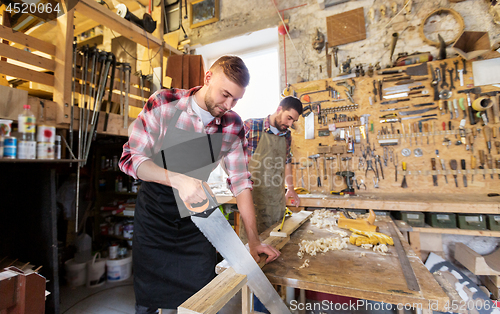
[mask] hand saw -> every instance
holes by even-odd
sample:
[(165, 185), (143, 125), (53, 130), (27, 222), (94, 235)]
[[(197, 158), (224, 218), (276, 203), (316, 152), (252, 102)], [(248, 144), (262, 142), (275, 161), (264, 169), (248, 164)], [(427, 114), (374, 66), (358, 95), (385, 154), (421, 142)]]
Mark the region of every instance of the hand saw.
[(185, 203), (186, 207), (191, 211), (191, 218), (193, 222), (226, 260), (233, 269), (239, 274), (247, 275), (247, 284), (254, 293), (269, 311), (273, 314), (290, 313), (290, 311), (284, 303), (278, 294), (233, 229), (220, 210), (217, 210), (219, 205), (213, 193), (207, 183), (203, 181), (202, 186), (207, 198), (206, 201), (196, 204), (189, 204)]

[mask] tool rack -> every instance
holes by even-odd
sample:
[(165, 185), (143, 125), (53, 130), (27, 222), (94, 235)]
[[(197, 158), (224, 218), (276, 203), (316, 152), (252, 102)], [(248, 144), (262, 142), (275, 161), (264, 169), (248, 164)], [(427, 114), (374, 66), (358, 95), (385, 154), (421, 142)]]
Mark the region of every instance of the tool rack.
[[(437, 120), (424, 121), (429, 124), (428, 132), (408, 133), (408, 122), (418, 122), (420, 119), (404, 120), (404, 134), (400, 123), (382, 123), (380, 117), (388, 113), (379, 111), (396, 107), (410, 106), (409, 110), (420, 109), (411, 106), (417, 104), (433, 102), (432, 74), (430, 70), (426, 80), (418, 82), (428, 91), (429, 98), (412, 98), (407, 101), (382, 106), (379, 98), (371, 104), (369, 98), (374, 96), (372, 81), (382, 80), (384, 76), (376, 74), (372, 77), (364, 76), (346, 80), (352, 85), (354, 81), (355, 91), (352, 97), (359, 108), (343, 114), (358, 118), (349, 124), (355, 128), (361, 115), (370, 115), (367, 131), (371, 149), (375, 143), (375, 155), (379, 155), (383, 165), (384, 148), (379, 144), (379, 140), (397, 140), (398, 144), (393, 146), (386, 146), (393, 156), (397, 155), (398, 162), (389, 159), (383, 167), (384, 179), (378, 168), (379, 176), (378, 188), (374, 188), (373, 172), (369, 171), (365, 177), (366, 163), (359, 167), (359, 159), (362, 155), (362, 148), (368, 147), (366, 139), (361, 138), (359, 142), (354, 144), (354, 153), (326, 154), (326, 157), (335, 157), (327, 163), (327, 174), (323, 173), (322, 161), (323, 155), (318, 160), (319, 175), (322, 179), (322, 187), (318, 187), (316, 181), (317, 176), (316, 167), (307, 156), (318, 153), (318, 147), (328, 145), (333, 147), (346, 146), (345, 141), (335, 141), (333, 135), (318, 137), (318, 130), (328, 129), (333, 117), (330, 113), (327, 125), (319, 124), (315, 116), (315, 139), (305, 139), (304, 118), (300, 117), (292, 129), (292, 146), (293, 162), (300, 162), (294, 168), (295, 187), (302, 187), (300, 167), (304, 167), (304, 187), (313, 193), (328, 194), (332, 190), (340, 191), (346, 187), (345, 181), (340, 177), (332, 174), (338, 171), (354, 171), (359, 183), (362, 179), (366, 186), (355, 190), (356, 194), (370, 193), (375, 195), (386, 193), (407, 195), (420, 194), (448, 194), (452, 195), (467, 194), (480, 194), (486, 197), (487, 193), (496, 192), (499, 181), (500, 168), (489, 169), (486, 164), (484, 169), (471, 169), (471, 150), (466, 151), (466, 145), (454, 145), (460, 138), (459, 124), (463, 116), (461, 109), (458, 117), (450, 120), (450, 113), (438, 109), (429, 111), (423, 114), (437, 114)], [(466, 135), (472, 134), (472, 128), (480, 129), (474, 142), (474, 154), (480, 166), (478, 151), (483, 150), (488, 155), (482, 124), (478, 123), (473, 126), (469, 125), (468, 118), (465, 127)], [(346, 89), (330, 79), (311, 82), (293, 84), (290, 90), (305, 90), (311, 86), (331, 86), (343, 94)], [(458, 94), (458, 90), (471, 88), (473, 83), (471, 62), (467, 62), (467, 72), (464, 76), (464, 87), (455, 81), (456, 88), (449, 100), (466, 98), (466, 94)], [(449, 69), (454, 68), (453, 61), (461, 58), (455, 58), (427, 63), (434, 68), (445, 62)], [(310, 103), (329, 99), (327, 93), (310, 94)], [(325, 109), (344, 105), (338, 102), (321, 102), (321, 108)], [(458, 170), (451, 170), (448, 162), (452, 159), (457, 159), (459, 166)], [(491, 154), (494, 160), (500, 157), (493, 143)], [(401, 188), (401, 179), (406, 174), (408, 189)], [(460, 159), (466, 159), (466, 170), (460, 170)], [(491, 119), (489, 127), (498, 129), (500, 124)], [(436, 171), (431, 168), (431, 158), (438, 160)], [(401, 154), (404, 148), (411, 149), (411, 155), (406, 157)], [(469, 187), (463, 187), (462, 177), (465, 173)], [(453, 175), (458, 175), (459, 188), (455, 187)], [(433, 186), (432, 175), (437, 175), (438, 186)], [(422, 157), (416, 157), (414, 152), (416, 148), (420, 148)], [(483, 92), (496, 89), (495, 87), (483, 86)], [(384, 82), (383, 88), (394, 86), (393, 82)], [(407, 171), (402, 170), (402, 161), (408, 163)], [(445, 170), (441, 169), (440, 158), (445, 160)], [(443, 145), (445, 137), (451, 141), (451, 145)], [(383, 127), (388, 127), (389, 135), (381, 132)], [(448, 121), (451, 121), (453, 129), (448, 129)], [(342, 161), (346, 157), (352, 157), (349, 162)], [(442, 122), (446, 122), (446, 130), (442, 129)], [(437, 100), (435, 108), (440, 106)], [(445, 183), (445, 174), (449, 183)], [(339, 166), (338, 156), (342, 162)], [(394, 132), (390, 132), (392, 124)], [(475, 176), (471, 183), (471, 175)], [(394, 179), (397, 171), (397, 181)], [(328, 180), (323, 180), (325, 174)], [(301, 93), (295, 93), (300, 97)], [(344, 122), (342, 127), (346, 127)]]

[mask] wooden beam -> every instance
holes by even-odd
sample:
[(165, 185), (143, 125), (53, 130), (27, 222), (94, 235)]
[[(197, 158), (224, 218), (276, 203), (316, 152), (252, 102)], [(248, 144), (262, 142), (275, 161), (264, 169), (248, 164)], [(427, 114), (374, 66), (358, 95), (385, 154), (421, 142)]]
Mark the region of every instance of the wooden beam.
[(74, 9), (72, 9), (57, 19), (57, 40), (58, 42), (55, 57), (56, 67), (54, 73), (54, 94), (53, 99), (58, 105), (56, 120), (58, 124), (63, 123), (70, 123), (70, 114), (72, 75), (73, 53), (73, 37)]
[(0, 73), (29, 81), (31, 81), (43, 84), (50, 86), (54, 86), (54, 75), (49, 74), (32, 70), (22, 67), (8, 63), (4, 61), (0, 61)]
[(463, 243), (457, 242), (455, 245), (455, 259), (476, 275), (500, 275), (500, 249), (498, 249), (494, 252), (488, 255), (484, 256), (481, 255), (476, 252)]
[(0, 25), (0, 37), (4, 38), (27, 47), (31, 49), (37, 50), (48, 54), (54, 56), (56, 52), (56, 46), (50, 43), (48, 43), (35, 37), (24, 34), (20, 32), (15, 31), (8, 27)]
[(80, 0), (75, 7), (76, 11), (96, 21), (98, 21), (104, 26), (109, 28), (114, 31), (131, 40), (151, 49), (156, 49), (162, 45), (162, 41), (160, 39), (153, 36), (133, 23), (122, 18), (112, 11), (92, 0)]
[(55, 71), (55, 61), (50, 59), (45, 58), (24, 50), (18, 49), (8, 45), (0, 45), (0, 55), (4, 57), (25, 63), (35, 66), (43, 68), (50, 71)]
[(190, 298), (178, 307), (178, 314), (215, 314), (246, 284), (247, 280), (246, 275), (237, 274), (232, 268), (229, 268), (219, 275), (203, 288)]

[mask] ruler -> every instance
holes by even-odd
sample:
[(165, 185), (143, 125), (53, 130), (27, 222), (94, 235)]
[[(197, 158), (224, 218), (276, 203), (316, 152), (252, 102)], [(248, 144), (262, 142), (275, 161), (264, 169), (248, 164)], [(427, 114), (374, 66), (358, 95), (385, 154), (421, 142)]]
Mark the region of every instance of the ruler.
[(405, 251), (400, 240), (398, 233), (395, 228), (393, 221), (389, 222), (391, 235), (393, 239), (395, 248), (397, 252), (398, 256), (407, 285), (408, 289), (414, 291), (420, 291), (419, 285), (418, 283), (412, 267)]

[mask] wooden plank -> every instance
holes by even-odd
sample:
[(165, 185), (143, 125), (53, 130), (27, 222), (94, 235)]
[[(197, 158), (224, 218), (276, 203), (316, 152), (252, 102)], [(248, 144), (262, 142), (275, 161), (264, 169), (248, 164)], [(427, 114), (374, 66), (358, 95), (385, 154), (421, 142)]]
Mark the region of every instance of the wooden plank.
[(252, 299), (253, 295), (251, 291), (247, 285), (244, 285), (242, 289), (242, 314), (250, 314), (253, 310), (252, 303), (253, 305)]
[(308, 220), (313, 213), (312, 211), (302, 211), (298, 213), (293, 213), (291, 217), (286, 218), (281, 231), (277, 230), (282, 226), (280, 225), (277, 226), (271, 231), (270, 236), (280, 237), (284, 237), (284, 238), (288, 237), (304, 223)]
[[(317, 228), (309, 221), (291, 235), (290, 240), (281, 250), (281, 257), (275, 261), (264, 266), (263, 270), (271, 282), (275, 284), (333, 294), (394, 304), (407, 303), (421, 304), (423, 308), (427, 308), (432, 304), (438, 304), (440, 309), (443, 310), (448, 297), (420, 260), (403, 239), (402, 234), (398, 235), (407, 254), (422, 291), (417, 292), (408, 290), (394, 246), (390, 246), (387, 254), (383, 255), (351, 245), (340, 251), (329, 251), (324, 254), (304, 257), (309, 259), (310, 267), (299, 269), (304, 260), (297, 257), (298, 245), (302, 240), (312, 240), (323, 238), (335, 237), (335, 235), (327, 230)], [(388, 224), (390, 219), (386, 217), (377, 217), (376, 223), (382, 233), (389, 234)], [(361, 256), (362, 252), (366, 256)]]
[(231, 268), (228, 269), (219, 275), (203, 288), (178, 307), (178, 314), (215, 314), (246, 284), (247, 280), (246, 276), (238, 274)]
[(455, 259), (476, 275), (500, 275), (500, 249), (498, 249), (494, 252), (488, 255), (483, 256), (477, 253), (466, 245), (462, 243), (458, 242), (455, 245)]
[(0, 61), (0, 73), (22, 79), (39, 83), (46, 85), (53, 86), (54, 84), (54, 75), (36, 71), (8, 63), (4, 61)]
[(416, 232), (409, 232), (409, 235), (410, 245), (412, 249), (419, 258), (422, 259), (421, 252), (421, 248), (420, 233)]
[[(109, 113), (109, 119), (106, 133), (104, 131), (105, 112), (100, 112), (97, 128), (97, 132), (100, 134), (119, 135), (124, 136), (128, 136), (128, 126), (124, 128), (123, 121), (123, 116), (117, 114)], [(128, 119), (129, 125), (133, 122), (132, 119)]]
[(58, 124), (65, 123), (70, 123), (71, 86), (72, 80), (73, 49), (72, 45), (74, 32), (73, 28), (74, 18), (74, 9), (72, 9), (57, 19), (57, 43), (58, 41), (55, 57), (56, 67), (54, 73), (54, 89), (53, 100), (58, 104), (57, 111), (56, 120)]
[(480, 280), (493, 295), (494, 300), (499, 300), (500, 296), (500, 289), (498, 285), (498, 276), (478, 276)]
[(50, 71), (55, 71), (55, 61), (53, 60), (42, 57), (24, 50), (18, 49), (8, 45), (0, 45), (0, 55), (7, 58), (22, 62), (39, 67), (43, 68)]
[(427, 227), (423, 228), (419, 227), (412, 227), (413, 231), (421, 233), (438, 234), (453, 234), (460, 235), (477, 236), (496, 237), (500, 237), (500, 231), (480, 230), (470, 230), (454, 228), (437, 228)]
[[(446, 193), (440, 194), (406, 193), (390, 193), (362, 192), (354, 197), (330, 195), (319, 193), (300, 195), (301, 206), (305, 207), (328, 208), (339, 208), (368, 209), (390, 211), (413, 211), (432, 212), (473, 213), (496, 214), (500, 214), (500, 203), (493, 197), (487, 197), (484, 193), (476, 194), (463, 193), (459, 194)], [(227, 202), (235, 205), (235, 198)], [(288, 199), (287, 206), (293, 206)]]
[(0, 25), (0, 37), (4, 38), (11, 41), (22, 45), (27, 47), (31, 49), (37, 50), (48, 54), (54, 56), (56, 52), (56, 46), (50, 43), (44, 41), (32, 36), (26, 35), (20, 32), (17, 32), (8, 27)]
[[(2, 95), (0, 98), (0, 117), (4, 119), (18, 120), (18, 115), (23, 111), (23, 105), (28, 103), (28, 93), (25, 91), (5, 86), (0, 85), (0, 95)], [(1, 64), (4, 62), (0, 62), (0, 70), (1, 68)]]

